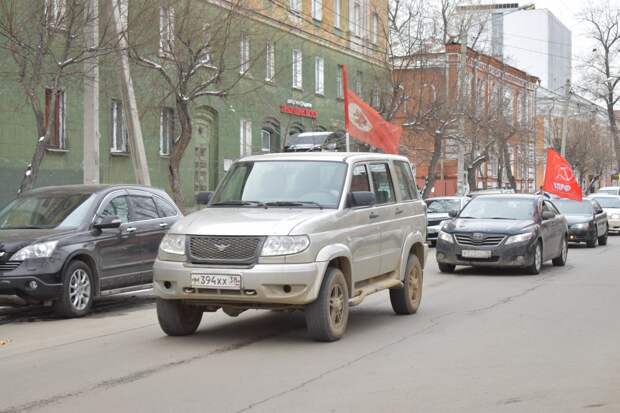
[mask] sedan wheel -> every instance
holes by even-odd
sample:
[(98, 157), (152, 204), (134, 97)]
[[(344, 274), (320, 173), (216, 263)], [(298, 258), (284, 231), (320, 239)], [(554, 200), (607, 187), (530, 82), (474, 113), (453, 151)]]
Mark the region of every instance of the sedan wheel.
[(534, 275), (539, 274), (542, 267), (542, 246), (540, 242), (537, 242), (534, 253), (533, 260), (532, 264), (527, 268), (527, 272), (530, 274)]
[(92, 271), (88, 265), (81, 261), (77, 260), (71, 262), (67, 267), (63, 273), (63, 280), (61, 296), (54, 304), (54, 310), (58, 315), (69, 318), (84, 316), (89, 312), (93, 302), (94, 287)]
[(553, 265), (556, 266), (563, 266), (566, 264), (568, 251), (568, 243), (565, 237), (562, 241), (561, 251), (559, 256), (553, 259)]
[(310, 336), (315, 340), (329, 342), (338, 340), (342, 337), (348, 324), (349, 308), (348, 302), (349, 298), (349, 294), (346, 280), (343, 274), (339, 269), (329, 267), (325, 274), (319, 294), (318, 298), (313, 302), (307, 305), (304, 310), (305, 314), (307, 328)]

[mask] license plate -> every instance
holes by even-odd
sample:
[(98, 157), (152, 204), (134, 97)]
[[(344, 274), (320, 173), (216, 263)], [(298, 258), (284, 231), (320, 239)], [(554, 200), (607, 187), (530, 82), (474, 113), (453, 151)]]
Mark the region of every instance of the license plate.
[(490, 258), (491, 256), (491, 251), (489, 250), (463, 250), (461, 254), (464, 258)]
[(206, 288), (230, 290), (241, 290), (241, 276), (239, 275), (210, 274), (193, 273), (191, 275), (191, 285), (195, 288)]

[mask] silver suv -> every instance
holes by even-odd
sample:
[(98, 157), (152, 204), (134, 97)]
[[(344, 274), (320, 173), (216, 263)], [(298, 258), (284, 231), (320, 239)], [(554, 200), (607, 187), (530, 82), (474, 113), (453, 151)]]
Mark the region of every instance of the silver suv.
[(339, 339), (346, 329), (350, 307), (361, 303), (369, 294), (388, 289), (392, 306), (397, 314), (414, 314), (420, 305), (424, 265), (427, 253), (425, 204), (419, 197), (410, 164), (405, 157), (384, 154), (323, 152), (273, 154), (248, 157), (236, 162), (214, 194), (209, 193), (201, 200), (209, 205), (176, 223), (162, 241), (154, 269), (154, 289), (157, 295), (157, 313), (160, 326), (166, 334), (175, 336), (192, 334), (196, 331), (204, 312), (214, 312), (221, 308), (227, 315), (236, 316), (247, 309), (304, 310), (309, 334), (318, 341), (333, 341)]

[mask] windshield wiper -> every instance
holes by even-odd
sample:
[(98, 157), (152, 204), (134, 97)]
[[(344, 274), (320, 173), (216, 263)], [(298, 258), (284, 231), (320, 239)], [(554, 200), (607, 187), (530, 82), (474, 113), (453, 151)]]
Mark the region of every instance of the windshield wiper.
[(233, 200), (229, 200), (231, 201), (224, 201), (215, 203), (210, 206), (252, 206), (261, 207), (266, 205), (262, 202), (256, 201), (234, 200)]
[(266, 202), (265, 205), (270, 206), (286, 207), (307, 206), (314, 206), (323, 209), (323, 205), (313, 201), (275, 201), (271, 202)]
[(499, 217), (491, 217), (486, 219), (502, 220), (515, 220), (516, 218)]
[(5, 227), (0, 227), (0, 229), (8, 230), (25, 229), (48, 229), (53, 228), (53, 226), (49, 226), (31, 225), (23, 225), (25, 226)]

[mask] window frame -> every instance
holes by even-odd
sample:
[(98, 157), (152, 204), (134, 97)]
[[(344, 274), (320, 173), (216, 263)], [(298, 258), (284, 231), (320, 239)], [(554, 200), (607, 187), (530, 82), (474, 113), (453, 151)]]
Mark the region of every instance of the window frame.
[[(111, 112), (110, 135), (110, 154), (126, 154), (129, 152), (128, 145), (128, 131), (122, 101), (119, 99), (111, 99), (111, 103), (110, 108)], [(119, 144), (119, 139), (118, 137), (119, 129), (121, 134), (120, 141), (120, 147)], [(120, 115), (120, 126), (118, 125)]]
[[(129, 211), (130, 223), (137, 223), (158, 220), (164, 218), (159, 215), (159, 210), (155, 201), (152, 194), (145, 192), (133, 193), (128, 193), (128, 197), (131, 207)], [(157, 216), (153, 218), (141, 219), (137, 219), (135, 212), (137, 208), (134, 204), (134, 198), (148, 198), (153, 202), (154, 210)]]
[(371, 168), (374, 165), (385, 165), (388, 177), (388, 181), (390, 185), (392, 192), (393, 201), (389, 202), (381, 203), (376, 202), (374, 206), (383, 206), (396, 204), (398, 201), (395, 188), (394, 181), (390, 167), (390, 160), (386, 160), (382, 161), (377, 161), (367, 162), (370, 180), (371, 180), (371, 189), (377, 199), (377, 196), (374, 179)]
[(91, 222), (91, 226), (97, 222), (98, 218), (102, 218), (101, 214), (111, 201), (119, 197), (127, 197), (128, 211), (127, 222), (121, 224), (121, 226), (126, 225), (132, 222), (130, 219), (132, 215), (131, 214), (131, 209), (132, 207), (131, 202), (129, 199), (129, 193), (125, 190), (117, 190), (105, 195), (99, 204), (93, 217)]
[(315, 95), (325, 96), (325, 59), (321, 56), (315, 56)]
[(340, 30), (341, 29), (342, 7), (341, 0), (334, 0), (334, 26), (335, 28)]
[(175, 12), (174, 7), (168, 6), (160, 6), (159, 43), (159, 57), (168, 59), (172, 57), (174, 49)]
[(275, 77), (275, 42), (271, 41), (268, 41), (266, 47), (266, 69), (265, 82), (273, 82)]
[[(413, 170), (410, 163), (404, 160), (394, 160), (393, 164), (398, 183), (400, 202), (411, 202), (420, 200), (420, 195), (417, 187)], [(405, 186), (409, 186), (412, 193), (412, 198), (408, 198), (404, 197), (400, 188), (401, 173), (401, 164), (411, 175), (403, 177)]]
[(252, 121), (246, 118), (242, 118), (240, 121), (240, 158), (252, 155)]
[[(178, 217), (180, 213), (178, 209), (174, 204), (164, 198), (164, 197), (154, 194), (152, 196), (159, 214), (160, 219), (161, 218), (169, 218)], [(158, 201), (169, 206), (171, 209), (175, 211), (175, 215), (165, 215), (160, 207), (158, 203)]]
[(240, 35), (240, 59), (239, 72), (242, 76), (249, 72), (250, 66), (250, 56), (251, 50), (250, 39), (246, 31), (242, 31)]
[(323, 18), (323, 7), (322, 0), (311, 0), (311, 14), (313, 19), (318, 22), (321, 22)]
[(54, 125), (55, 129), (48, 133), (50, 139), (47, 143), (47, 148), (54, 150), (66, 150), (67, 148), (66, 110), (66, 92), (62, 89), (58, 89), (56, 92), (56, 105), (52, 102), (53, 88), (45, 88), (45, 105), (44, 122), (46, 130), (50, 127), (50, 113), (55, 108), (54, 115), (55, 120)]
[(299, 49), (292, 49), (292, 88), (299, 90), (303, 90), (303, 52)]

